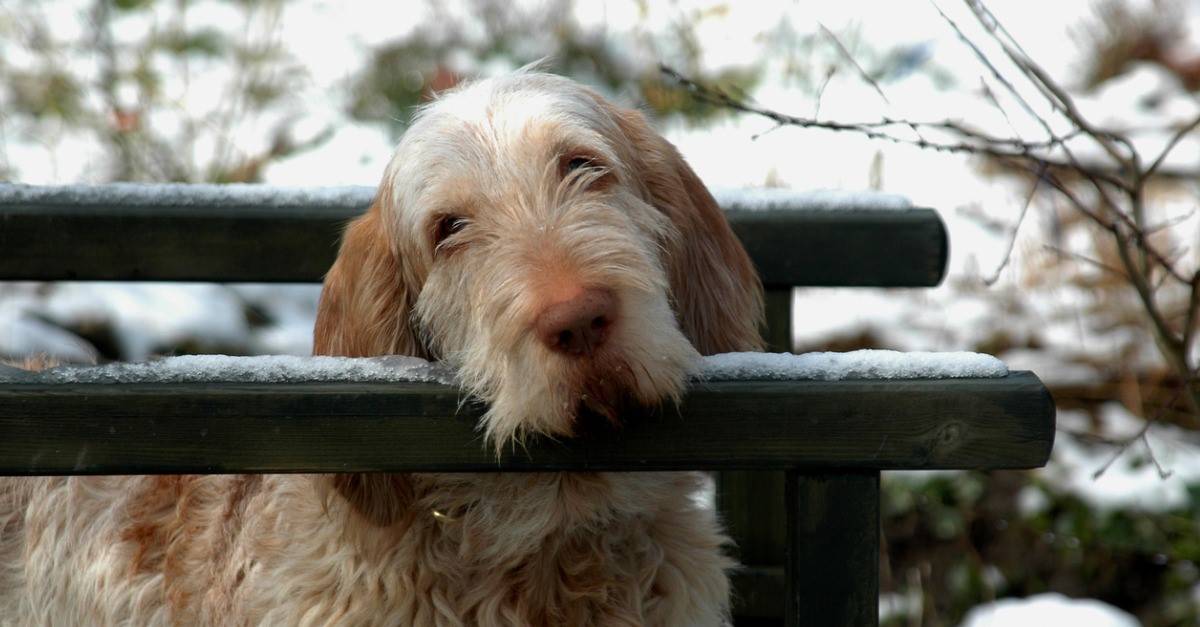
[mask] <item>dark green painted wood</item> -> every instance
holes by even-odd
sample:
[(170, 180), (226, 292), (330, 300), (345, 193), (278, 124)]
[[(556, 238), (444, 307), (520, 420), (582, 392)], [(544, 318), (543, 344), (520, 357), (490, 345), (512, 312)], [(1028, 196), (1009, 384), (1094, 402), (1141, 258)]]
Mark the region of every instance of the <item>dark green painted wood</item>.
[(868, 627), (878, 625), (879, 561), (879, 471), (814, 473), (803, 471), (788, 471), (786, 492), (788, 541), (786, 607), (785, 620), (788, 627)]
[(459, 411), (459, 390), (438, 384), (291, 383), (287, 384), (57, 384), (16, 383), (0, 385), (0, 474), (72, 474), (389, 471), (617, 470), (845, 468), (1029, 468), (1046, 463), (1054, 434), (1054, 404), (1041, 382), (1032, 373), (1020, 372), (996, 379), (742, 382), (695, 383), (680, 407), (659, 413), (628, 412), (625, 427), (615, 431), (600, 420), (586, 422), (583, 437), (558, 441), (534, 440), (525, 449), (507, 448), (499, 456), (484, 446), (476, 427), (479, 409), (468, 404)]
[[(771, 587), (759, 576), (734, 579), (735, 596), (748, 601), (734, 607), (735, 620), (741, 625), (751, 619), (780, 618), (783, 611), (782, 575), (786, 545), (784, 486), (784, 472), (766, 470), (746, 471), (721, 471), (717, 476), (717, 505), (729, 535), (734, 541), (737, 558), (753, 573), (779, 572), (779, 588)], [(792, 352), (792, 311), (793, 289), (776, 289), (765, 291), (766, 325), (763, 334), (770, 352)]]
[[(724, 471), (717, 475), (717, 504), (728, 531), (737, 548), (737, 553), (742, 563), (758, 566), (782, 566), (785, 536), (783, 500), (784, 478), (781, 471)], [(791, 315), (792, 289), (766, 290), (766, 328), (764, 332), (768, 352), (791, 352)]]
[[(0, 203), (0, 280), (150, 280), (240, 282), (320, 282), (334, 259), (342, 227), (366, 207), (301, 204), (279, 208), (248, 206), (113, 206), (80, 200), (73, 203)], [(933, 286), (943, 277), (947, 256), (946, 231), (937, 213), (929, 209), (865, 210), (836, 211), (786, 210), (726, 212), (735, 231), (744, 242), (766, 285), (775, 287), (810, 286)]]
[(805, 286), (852, 287), (927, 287), (939, 284), (945, 273), (949, 247), (947, 232), (936, 212), (926, 209), (892, 210), (886, 209), (860, 210), (810, 211), (786, 210), (758, 211), (734, 210), (725, 212), (732, 227), (758, 266), (765, 286), (786, 288)]
[[(736, 546), (735, 552), (741, 563), (758, 567), (771, 566), (782, 567), (786, 542), (784, 491), (784, 472), (779, 470), (734, 470), (719, 472), (717, 506), (726, 525), (726, 531), (734, 541)], [(777, 616), (782, 608), (776, 608)]]
[(793, 289), (789, 288), (770, 289), (764, 290), (765, 320), (766, 325), (762, 333), (768, 352), (793, 352), (792, 331), (792, 313)]
[(780, 566), (771, 567), (745, 566), (732, 574), (731, 578), (735, 592), (733, 596), (733, 611), (736, 624), (740, 627), (744, 624), (767, 624), (768, 620), (782, 625), (783, 605), (786, 591), (785, 570), (780, 559)]

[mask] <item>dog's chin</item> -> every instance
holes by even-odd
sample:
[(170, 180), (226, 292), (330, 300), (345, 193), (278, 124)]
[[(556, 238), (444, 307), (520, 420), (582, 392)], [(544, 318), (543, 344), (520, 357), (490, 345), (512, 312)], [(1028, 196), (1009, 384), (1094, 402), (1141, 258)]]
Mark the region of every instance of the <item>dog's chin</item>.
[(624, 359), (614, 352), (604, 352), (582, 359), (563, 361), (512, 386), (501, 386), (489, 400), (490, 408), (484, 418), (483, 427), (498, 451), (524, 442), (528, 436), (536, 434), (562, 439), (619, 428), (630, 418), (679, 401), (682, 396), (690, 370), (685, 363), (650, 368)]

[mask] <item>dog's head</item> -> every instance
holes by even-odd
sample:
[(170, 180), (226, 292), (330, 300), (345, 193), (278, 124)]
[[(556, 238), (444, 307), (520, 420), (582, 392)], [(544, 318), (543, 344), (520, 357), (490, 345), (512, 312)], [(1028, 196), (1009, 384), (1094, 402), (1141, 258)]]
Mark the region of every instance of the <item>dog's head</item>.
[(530, 433), (570, 435), (581, 409), (616, 419), (623, 404), (652, 405), (678, 397), (700, 354), (760, 348), (761, 287), (750, 261), (709, 193), (676, 151), (637, 112), (617, 108), (592, 91), (568, 79), (540, 73), (524, 72), (472, 84), (444, 95), (421, 110), (399, 144), (371, 209), (348, 228), (338, 259), (326, 279), (315, 331), (315, 353), (352, 356), (403, 354), (446, 360), (457, 368), (465, 388), (489, 405), (482, 427), (497, 446)]

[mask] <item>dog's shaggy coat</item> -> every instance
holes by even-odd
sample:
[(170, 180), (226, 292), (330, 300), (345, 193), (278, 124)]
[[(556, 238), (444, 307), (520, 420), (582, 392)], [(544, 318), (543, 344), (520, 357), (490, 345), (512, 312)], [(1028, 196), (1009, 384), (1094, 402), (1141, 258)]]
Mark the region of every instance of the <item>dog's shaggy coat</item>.
[[(760, 348), (761, 288), (752, 266), (708, 192), (674, 149), (634, 111), (620, 109), (566, 78), (521, 72), (457, 89), (420, 110), (395, 152), (371, 210), (348, 227), (338, 259), (325, 281), (315, 332), (315, 353), (350, 356), (405, 354), (446, 360), (456, 366), (465, 388), (490, 406), (480, 428), (500, 448), (535, 434), (569, 437), (581, 411), (618, 422), (627, 404), (653, 405), (677, 399), (699, 355)], [(723, 537), (713, 512), (693, 500), (701, 479), (694, 473), (187, 476), (0, 479), (0, 625), (717, 625), (727, 619), (729, 590)]]

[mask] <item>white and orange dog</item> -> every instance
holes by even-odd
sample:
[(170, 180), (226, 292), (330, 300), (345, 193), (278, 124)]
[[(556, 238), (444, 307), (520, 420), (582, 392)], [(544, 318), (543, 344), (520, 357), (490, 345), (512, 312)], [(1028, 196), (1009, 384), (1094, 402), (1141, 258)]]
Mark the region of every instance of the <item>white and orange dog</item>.
[[(464, 387), (490, 406), (480, 425), (498, 448), (533, 434), (569, 436), (581, 410), (619, 421), (627, 404), (654, 405), (678, 399), (700, 355), (760, 348), (761, 288), (751, 264), (711, 196), (676, 151), (637, 112), (621, 109), (567, 78), (521, 71), (454, 90), (420, 110), (398, 147), (370, 210), (350, 226), (323, 291), (315, 333), (316, 353), (349, 356), (400, 354), (444, 360), (456, 366)], [(730, 561), (715, 514), (692, 498), (703, 478), (694, 473), (463, 474), (86, 477), (0, 480), (0, 625), (718, 625), (728, 619)]]

